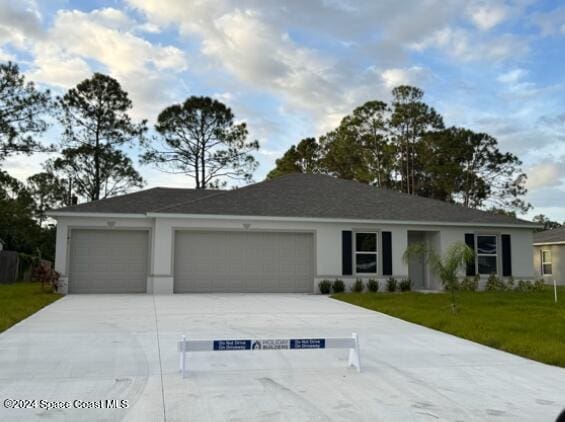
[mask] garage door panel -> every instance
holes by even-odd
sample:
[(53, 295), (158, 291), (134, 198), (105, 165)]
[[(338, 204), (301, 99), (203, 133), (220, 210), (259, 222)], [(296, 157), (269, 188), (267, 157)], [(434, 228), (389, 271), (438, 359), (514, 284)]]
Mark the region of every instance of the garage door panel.
[(313, 234), (303, 233), (192, 231), (178, 231), (175, 236), (175, 252), (174, 263), (175, 292), (311, 292), (313, 284)]
[(139, 230), (80, 230), (76, 229), (71, 231), (69, 281), (69, 292), (74, 293), (137, 293), (146, 292), (147, 268), (148, 232)]

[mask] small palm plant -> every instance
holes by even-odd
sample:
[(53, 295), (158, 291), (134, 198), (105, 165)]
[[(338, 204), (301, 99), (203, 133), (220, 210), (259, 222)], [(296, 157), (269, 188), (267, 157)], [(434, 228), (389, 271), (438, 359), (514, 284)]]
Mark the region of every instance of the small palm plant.
[(430, 265), (430, 270), (439, 277), (445, 289), (451, 293), (451, 308), (453, 312), (457, 312), (456, 296), (456, 292), (458, 288), (457, 272), (474, 259), (474, 251), (463, 242), (456, 242), (449, 247), (443, 256), (438, 254), (424, 243), (414, 243), (408, 247), (403, 256), (404, 263), (408, 263), (411, 258), (418, 257), (423, 257)]

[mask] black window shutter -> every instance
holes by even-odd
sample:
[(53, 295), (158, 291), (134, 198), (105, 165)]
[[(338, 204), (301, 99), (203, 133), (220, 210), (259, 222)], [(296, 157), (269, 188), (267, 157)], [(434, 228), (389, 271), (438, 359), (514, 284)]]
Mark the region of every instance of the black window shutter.
[(507, 277), (512, 276), (511, 250), (511, 236), (508, 234), (501, 234), (502, 260), (502, 275)]
[[(465, 236), (465, 242), (467, 246), (474, 250), (475, 246), (475, 241), (474, 237), (475, 237), (473, 233), (466, 233)], [(466, 270), (466, 275), (469, 276), (474, 276), (476, 272), (475, 269), (475, 257), (472, 261), (467, 263)]]
[(392, 241), (391, 232), (387, 232), (383, 231), (381, 233), (382, 247), (383, 275), (393, 275), (392, 260)]
[(342, 231), (342, 275), (352, 275), (352, 231)]

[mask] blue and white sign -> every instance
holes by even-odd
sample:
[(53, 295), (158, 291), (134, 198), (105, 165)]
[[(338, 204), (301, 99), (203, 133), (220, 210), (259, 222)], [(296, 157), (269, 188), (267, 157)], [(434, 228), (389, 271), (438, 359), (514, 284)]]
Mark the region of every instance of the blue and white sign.
[(212, 351), (229, 351), (252, 350), (274, 350), (297, 349), (322, 349), (326, 348), (325, 339), (319, 338), (314, 338), (310, 339), (260, 339), (256, 340), (246, 339), (237, 339), (215, 340), (212, 341), (213, 346)]
[(290, 339), (290, 349), (325, 349), (325, 339)]
[(252, 341), (250, 340), (213, 340), (213, 351), (227, 351), (246, 350), (250, 350)]

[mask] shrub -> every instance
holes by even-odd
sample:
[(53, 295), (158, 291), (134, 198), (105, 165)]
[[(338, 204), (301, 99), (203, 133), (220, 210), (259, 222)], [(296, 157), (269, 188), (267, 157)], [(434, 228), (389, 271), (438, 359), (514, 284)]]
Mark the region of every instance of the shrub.
[(43, 261), (41, 260), (40, 256), (36, 255), (32, 255), (24, 253), (19, 253), (19, 264), (18, 262), (19, 267), (17, 272), (18, 274), (18, 281), (29, 281), (30, 279), (35, 277), (35, 272), (38, 267), (41, 266)]
[(506, 282), (506, 286), (508, 290), (512, 290), (514, 288), (515, 284), (514, 280), (512, 276), (508, 277)]
[(544, 280), (542, 279), (538, 279), (533, 283), (532, 290), (536, 292), (540, 292), (544, 290), (544, 285), (545, 287)]
[(503, 280), (497, 277), (497, 275), (493, 273), (493, 274), (489, 275), (489, 276), (485, 285), (485, 290), (488, 291), (502, 291), (506, 290), (506, 285)]
[(351, 288), (352, 292), (360, 293), (361, 292), (364, 290), (364, 284), (362, 280), (363, 279), (357, 278)]
[(32, 274), (33, 278), (42, 283), (42, 287), (43, 289), (46, 285), (56, 292), (58, 283), (60, 277), (60, 273), (59, 273), (52, 268), (50, 263), (46, 261), (41, 261), (37, 266), (33, 268)]
[(345, 291), (345, 287), (344, 283), (341, 279), (337, 278), (332, 284), (332, 289), (334, 293), (341, 293)]
[(409, 278), (405, 278), (401, 280), (399, 284), (400, 291), (404, 292), (412, 290), (411, 289), (411, 281)]
[(332, 282), (329, 280), (323, 280), (319, 282), (318, 286), (321, 294), (330, 294)]
[(379, 288), (379, 283), (377, 279), (369, 279), (367, 283), (367, 290), (374, 293), (378, 292)]
[(479, 281), (478, 277), (472, 277), (474, 278), (466, 277), (460, 282), (460, 289), (463, 291), (477, 291), (479, 287)]
[(397, 280), (393, 277), (389, 277), (387, 280), (387, 290), (390, 292), (395, 292), (397, 289), (398, 284)]
[(533, 287), (532, 283), (530, 281), (526, 280), (519, 280), (515, 288), (516, 291), (524, 292), (531, 291)]

